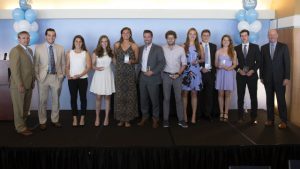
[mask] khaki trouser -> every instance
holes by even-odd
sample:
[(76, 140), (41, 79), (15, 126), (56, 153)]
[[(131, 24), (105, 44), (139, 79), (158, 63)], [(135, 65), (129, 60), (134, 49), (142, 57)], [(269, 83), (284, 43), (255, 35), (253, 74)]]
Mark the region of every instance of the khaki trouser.
[(60, 104), (59, 103), (59, 99), (61, 91), (62, 79), (60, 79), (55, 75), (51, 74), (47, 74), (47, 75), (44, 81), (42, 82), (38, 82), (39, 96), (39, 109), (38, 113), (39, 117), (39, 123), (41, 124), (45, 124), (47, 121), (47, 111), (46, 113), (47, 107), (47, 103), (49, 91), (50, 90), (52, 98), (52, 103), (51, 120), (54, 124), (55, 123), (59, 121), (59, 108)]
[(14, 119), (15, 129), (18, 131), (16, 132), (21, 132), (27, 129), (26, 121), (27, 119), (28, 112), (30, 108), (32, 95), (32, 89), (28, 89), (26, 90), (22, 93), (19, 92), (18, 88), (10, 88), (11, 95), (13, 106), (14, 115)]

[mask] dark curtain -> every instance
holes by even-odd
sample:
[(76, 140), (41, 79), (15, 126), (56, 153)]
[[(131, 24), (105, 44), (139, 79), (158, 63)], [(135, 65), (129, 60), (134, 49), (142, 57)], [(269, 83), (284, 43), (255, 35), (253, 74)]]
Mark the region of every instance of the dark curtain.
[(288, 160), (300, 160), (300, 145), (259, 145), (257, 146), (219, 146), (187, 147), (177, 147), (173, 146), (167, 147), (116, 147), (108, 148), (94, 147), (82, 147), (74, 148), (70, 147), (62, 148), (12, 148), (4, 147), (0, 148), (1, 154), (0, 168), (3, 169), (168, 169), (228, 169), (229, 165), (268, 165), (275, 169), (288, 169)]

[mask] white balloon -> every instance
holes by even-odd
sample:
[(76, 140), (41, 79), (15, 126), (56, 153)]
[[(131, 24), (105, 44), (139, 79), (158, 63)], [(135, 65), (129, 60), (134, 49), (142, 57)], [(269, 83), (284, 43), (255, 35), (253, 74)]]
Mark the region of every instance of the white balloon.
[(39, 27), (37, 23), (38, 22), (33, 22), (31, 25), (30, 32), (34, 32), (38, 31)]
[(244, 29), (249, 30), (249, 28), (250, 26), (248, 22), (244, 21), (240, 21), (238, 24), (238, 30), (240, 31)]
[(19, 21), (19, 30), (21, 31), (25, 31), (30, 32), (31, 24), (26, 20), (23, 20)]
[(251, 24), (250, 25), (250, 31), (255, 32), (256, 33), (260, 31), (262, 27), (262, 25), (260, 21), (257, 20), (255, 21)]
[(20, 32), (19, 23), (20, 22), (14, 22), (13, 27), (15, 31), (15, 32), (19, 33)]

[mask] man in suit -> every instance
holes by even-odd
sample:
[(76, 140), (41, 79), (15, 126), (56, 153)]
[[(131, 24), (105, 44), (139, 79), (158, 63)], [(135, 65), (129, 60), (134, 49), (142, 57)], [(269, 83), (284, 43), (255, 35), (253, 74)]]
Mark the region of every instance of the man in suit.
[(31, 102), (32, 94), (32, 90), (34, 87), (35, 80), (34, 69), (33, 58), (33, 54), (32, 50), (28, 47), (30, 40), (30, 36), (28, 32), (24, 31), (18, 33), (18, 38), (19, 44), (11, 50), (9, 55), (10, 61), (11, 76), (10, 77), (10, 89), (13, 106), (14, 114), (14, 122), (16, 131), (20, 134), (27, 136), (31, 135), (32, 131), (27, 127), (26, 122), (27, 117)]
[(140, 73), (139, 74), (139, 80), (140, 100), (142, 116), (142, 120), (137, 124), (140, 126), (144, 126), (145, 122), (149, 117), (149, 97), (152, 104), (152, 115), (153, 123), (152, 128), (156, 128), (160, 125), (158, 124), (159, 118), (159, 86), (162, 81), (161, 77), (161, 73), (166, 63), (162, 47), (152, 43), (153, 33), (149, 30), (145, 30), (143, 34), (144, 40), (145, 45), (141, 46), (139, 49), (139, 56), (140, 60), (138, 69)]
[[(203, 87), (203, 91), (199, 93), (204, 96), (203, 99), (197, 99), (203, 102), (204, 110), (204, 115), (211, 121), (214, 119), (212, 118), (219, 115), (215, 113), (218, 111), (218, 105), (214, 105), (214, 104), (218, 104), (217, 95), (217, 91), (215, 90), (216, 68), (214, 62), (215, 64), (215, 55), (217, 48), (216, 44), (210, 43), (210, 38), (211, 34), (210, 30), (206, 29), (204, 29), (201, 33), (201, 37), (202, 41), (201, 45), (202, 45), (204, 50), (205, 56), (205, 62), (201, 64), (202, 68), (201, 71), (202, 75)], [(215, 107), (216, 109), (213, 108)]]
[(41, 130), (46, 130), (47, 114), (46, 110), (47, 108), (47, 102), (49, 90), (50, 89), (52, 97), (52, 102), (51, 121), (54, 127), (60, 128), (62, 126), (59, 122), (59, 97), (61, 92), (61, 88), (65, 73), (65, 56), (63, 47), (55, 43), (56, 33), (54, 29), (48, 28), (45, 32), (45, 36), (46, 42), (37, 46), (35, 50), (34, 58), (35, 68), (35, 72), (36, 78), (38, 82), (39, 94), (39, 111), (38, 111), (40, 127)]
[(258, 103), (257, 98), (257, 86), (258, 76), (257, 71), (260, 65), (260, 53), (259, 46), (255, 44), (251, 43), (249, 43), (249, 31), (247, 30), (242, 30), (240, 31), (240, 35), (242, 42), (243, 43), (235, 47), (235, 50), (237, 54), (238, 63), (239, 63), (237, 67), (236, 68), (237, 72), (236, 77), (237, 84), (238, 106), (239, 123), (243, 123), (244, 121), (244, 99), (246, 87), (247, 84), (251, 101), (251, 119), (250, 124), (253, 125), (257, 125), (258, 122), (256, 118), (257, 118), (257, 107)]
[(278, 39), (278, 35), (277, 30), (271, 29), (268, 33), (269, 42), (261, 47), (262, 62), (261, 63), (260, 74), (261, 82), (265, 85), (267, 104), (267, 121), (265, 122), (265, 126), (274, 126), (274, 93), (275, 91), (278, 105), (279, 114), (281, 121), (278, 127), (281, 129), (285, 129), (287, 126), (287, 109), (285, 97), (285, 91), (286, 87), (289, 83), (290, 75), (290, 58), (288, 48), (286, 44), (277, 41)]

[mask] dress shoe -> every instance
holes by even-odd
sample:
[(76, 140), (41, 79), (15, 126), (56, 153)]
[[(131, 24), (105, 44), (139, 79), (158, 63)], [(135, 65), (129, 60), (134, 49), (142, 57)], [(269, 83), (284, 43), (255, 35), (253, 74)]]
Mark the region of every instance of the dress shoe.
[(61, 128), (63, 126), (58, 122), (52, 122), (52, 125), (56, 128)]
[(120, 127), (124, 125), (126, 123), (122, 121), (121, 121), (116, 125)]
[(39, 126), (40, 130), (45, 131), (47, 129), (47, 125), (45, 124), (40, 124)]
[(252, 126), (256, 126), (258, 123), (258, 121), (254, 119), (253, 118), (250, 122), (251, 127)]
[(274, 126), (274, 122), (270, 120), (269, 120), (265, 122), (265, 126), (270, 127), (270, 126)]
[(24, 136), (29, 136), (33, 134), (30, 130), (26, 129), (24, 131), (20, 132), (17, 133), (20, 134)]
[(242, 118), (241, 118), (237, 121), (238, 124), (242, 124), (246, 121)]
[(143, 126), (144, 126), (147, 120), (147, 118), (142, 118), (142, 119), (137, 125), (142, 127)]
[(154, 128), (158, 128), (159, 126), (159, 122), (158, 124), (159, 119), (153, 117), (152, 120), (153, 118), (153, 122), (152, 127)]
[(280, 124), (278, 126), (279, 129), (286, 129), (287, 128), (287, 124), (284, 122), (280, 122)]

